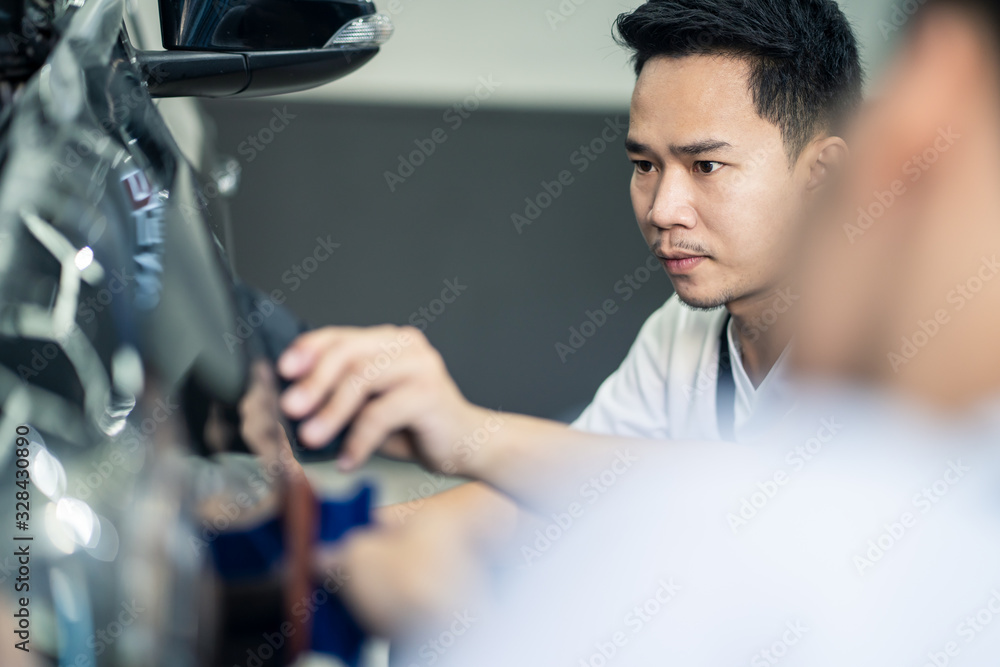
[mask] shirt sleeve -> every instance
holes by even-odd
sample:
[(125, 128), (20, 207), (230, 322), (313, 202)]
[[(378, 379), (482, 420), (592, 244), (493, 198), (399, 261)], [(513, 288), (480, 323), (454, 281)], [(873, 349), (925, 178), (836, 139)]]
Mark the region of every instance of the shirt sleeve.
[(676, 317), (676, 306), (673, 298), (647, 320), (625, 359), (618, 369), (602, 383), (591, 403), (571, 426), (577, 430), (610, 435), (659, 439), (667, 438), (669, 433), (667, 412), (666, 381), (666, 356), (671, 330), (671, 323)]

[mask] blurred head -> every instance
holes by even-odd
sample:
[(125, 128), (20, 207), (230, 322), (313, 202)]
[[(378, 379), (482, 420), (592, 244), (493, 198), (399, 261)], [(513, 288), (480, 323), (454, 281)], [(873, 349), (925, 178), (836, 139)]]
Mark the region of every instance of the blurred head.
[(964, 407), (1000, 391), (1000, 353), (996, 344), (1000, 323), (1000, 111), (1000, 8), (994, 0), (929, 0), (907, 26), (907, 34), (888, 72), (850, 133), (852, 155), (843, 190), (829, 202), (808, 248), (802, 322), (796, 354), (801, 365), (816, 374), (841, 376), (909, 394), (945, 407)]
[(711, 308), (766, 294), (784, 282), (808, 206), (830, 171), (843, 157), (847, 147), (838, 134), (843, 120), (860, 100), (863, 78), (856, 42), (847, 20), (834, 0), (651, 0), (631, 13), (619, 16), (616, 26), (619, 41), (632, 50), (638, 77), (633, 96), (627, 149), (635, 167), (630, 191), (637, 220), (650, 249), (660, 257), (681, 299), (695, 308)]

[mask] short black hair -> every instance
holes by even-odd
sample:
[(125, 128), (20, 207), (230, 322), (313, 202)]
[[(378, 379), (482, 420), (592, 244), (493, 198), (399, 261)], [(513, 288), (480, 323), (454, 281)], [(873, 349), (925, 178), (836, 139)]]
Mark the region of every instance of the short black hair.
[(794, 160), (820, 131), (836, 133), (861, 102), (864, 76), (856, 39), (849, 22), (835, 0), (650, 0), (632, 12), (619, 15), (615, 25), (617, 41), (634, 52), (633, 58), (637, 76), (651, 58), (662, 56), (721, 55), (745, 58), (750, 64), (749, 86), (759, 115), (780, 128), (789, 157)]

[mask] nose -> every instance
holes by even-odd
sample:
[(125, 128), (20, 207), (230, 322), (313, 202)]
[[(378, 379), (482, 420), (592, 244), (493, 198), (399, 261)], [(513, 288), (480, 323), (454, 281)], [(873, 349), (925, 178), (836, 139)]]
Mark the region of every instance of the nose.
[(647, 221), (652, 225), (662, 230), (667, 231), (674, 227), (693, 228), (697, 223), (697, 216), (693, 203), (693, 195), (691, 191), (689, 181), (680, 170), (665, 170), (662, 175), (655, 191), (647, 216)]

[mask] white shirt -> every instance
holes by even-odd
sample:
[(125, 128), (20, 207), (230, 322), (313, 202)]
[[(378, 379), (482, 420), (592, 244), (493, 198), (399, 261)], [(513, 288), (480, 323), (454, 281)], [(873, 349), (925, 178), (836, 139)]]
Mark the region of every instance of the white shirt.
[[(697, 311), (685, 306), (675, 294), (647, 320), (623, 363), (600, 387), (593, 401), (573, 424), (574, 428), (590, 432), (662, 440), (721, 440), (716, 402), (719, 367), (720, 335), (727, 314), (724, 308), (708, 311)], [(735, 388), (735, 440), (742, 441), (762, 437), (791, 407), (791, 396), (786, 379), (787, 349), (759, 386), (755, 388), (746, 373), (732, 322), (727, 333)]]

